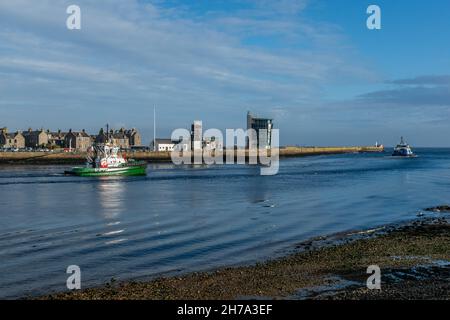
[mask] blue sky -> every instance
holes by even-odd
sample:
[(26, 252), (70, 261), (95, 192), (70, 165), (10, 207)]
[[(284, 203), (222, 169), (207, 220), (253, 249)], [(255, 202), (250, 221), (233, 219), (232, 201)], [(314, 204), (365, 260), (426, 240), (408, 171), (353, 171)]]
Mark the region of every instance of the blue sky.
[[(128, 0), (91, 1), (87, 0), (0, 1), (0, 126), (7, 126), (12, 130), (38, 127), (96, 131), (103, 125), (135, 127), (142, 131), (147, 142), (151, 139), (154, 104), (157, 108), (158, 137), (169, 136), (174, 128), (188, 127), (194, 119), (202, 119), (206, 128), (244, 128), (247, 110), (273, 118), (280, 131), (281, 144), (320, 145), (363, 145), (381, 142), (393, 146), (402, 134), (414, 146), (450, 146), (450, 48), (450, 3), (446, 1), (400, 0), (393, 1), (255, 0), (140, 1)], [(69, 4), (79, 4), (82, 14), (82, 30), (70, 31), (65, 27), (66, 9)], [(369, 4), (378, 4), (382, 12), (382, 29), (374, 31), (366, 29), (366, 10)]]

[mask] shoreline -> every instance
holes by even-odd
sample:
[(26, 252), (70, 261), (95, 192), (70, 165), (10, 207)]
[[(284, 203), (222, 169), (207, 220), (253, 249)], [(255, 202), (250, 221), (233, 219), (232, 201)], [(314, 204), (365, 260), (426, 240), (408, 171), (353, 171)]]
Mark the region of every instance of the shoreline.
[[(74, 165), (85, 164), (87, 153), (65, 152), (0, 152), (0, 165), (16, 164), (25, 165)], [(383, 147), (367, 146), (345, 147), (283, 147), (279, 149), (279, 158), (310, 156), (319, 155), (327, 155), (353, 153), (376, 153), (385, 151)], [(129, 152), (125, 153), (126, 157), (149, 162), (150, 163), (167, 162), (171, 162), (171, 154), (167, 151), (150, 151), (146, 152)], [(245, 152), (248, 161), (248, 149)], [(226, 152), (224, 152), (224, 160), (226, 157)]]
[[(162, 276), (146, 281), (113, 281), (103, 285), (76, 291), (55, 293), (29, 298), (34, 299), (136, 299), (169, 300), (190, 299), (194, 300), (272, 299), (441, 299), (450, 300), (450, 284), (447, 280), (450, 276), (450, 217), (444, 216), (421, 218), (406, 222), (382, 226), (375, 229), (343, 232), (327, 236), (316, 237), (300, 243), (287, 253), (280, 257), (249, 265), (218, 268), (210, 271), (189, 273), (178, 276)], [(366, 286), (367, 275), (366, 270), (369, 265), (379, 265), (381, 269), (381, 290), (368, 290)], [(429, 208), (428, 211), (436, 213), (435, 208)]]

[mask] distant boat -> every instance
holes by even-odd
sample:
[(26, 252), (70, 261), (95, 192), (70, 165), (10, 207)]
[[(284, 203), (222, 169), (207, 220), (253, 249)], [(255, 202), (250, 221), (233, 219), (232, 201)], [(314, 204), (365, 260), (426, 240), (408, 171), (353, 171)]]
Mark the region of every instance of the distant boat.
[(404, 141), (403, 137), (401, 137), (401, 141), (400, 142), (394, 149), (392, 156), (407, 157), (415, 157), (415, 155), (408, 144)]

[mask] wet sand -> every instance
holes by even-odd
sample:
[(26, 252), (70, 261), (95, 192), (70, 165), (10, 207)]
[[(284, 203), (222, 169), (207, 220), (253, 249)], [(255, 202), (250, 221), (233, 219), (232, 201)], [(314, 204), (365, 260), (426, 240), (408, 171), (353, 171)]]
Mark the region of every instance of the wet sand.
[[(100, 287), (44, 296), (38, 299), (156, 299), (160, 300), (175, 299), (450, 299), (450, 225), (448, 217), (423, 218), (403, 225), (387, 226), (371, 230), (338, 234), (328, 237), (319, 237), (300, 244), (290, 253), (284, 257), (249, 266), (225, 268), (209, 272), (193, 273), (177, 277), (164, 277), (145, 282), (112, 282)], [(378, 265), (381, 269), (381, 290), (368, 290), (365, 282), (369, 276), (366, 272), (369, 265)]]

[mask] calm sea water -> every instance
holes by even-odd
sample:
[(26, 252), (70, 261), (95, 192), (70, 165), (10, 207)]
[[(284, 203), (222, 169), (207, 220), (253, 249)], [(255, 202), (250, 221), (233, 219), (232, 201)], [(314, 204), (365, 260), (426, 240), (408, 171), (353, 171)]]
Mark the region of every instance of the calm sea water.
[(168, 164), (149, 165), (148, 177), (126, 178), (89, 178), (67, 177), (60, 174), (68, 167), (58, 166), (0, 166), (0, 298), (10, 298), (65, 290), (67, 265), (79, 265), (82, 271), (82, 285), (86, 287), (104, 283), (111, 279), (143, 279), (157, 275), (209, 269), (219, 266), (241, 264), (269, 258), (281, 254), (298, 242), (314, 236), (412, 219), (424, 207), (447, 203), (450, 199), (450, 149), (416, 149), (420, 157), (412, 159), (391, 158), (388, 154), (355, 154), (285, 159), (281, 161), (280, 172), (277, 176), (259, 176), (259, 167), (242, 165), (179, 167)]

